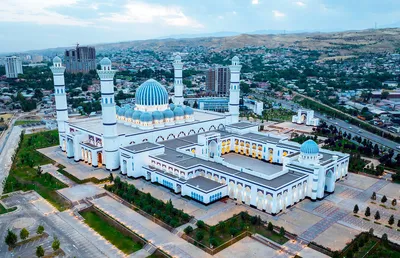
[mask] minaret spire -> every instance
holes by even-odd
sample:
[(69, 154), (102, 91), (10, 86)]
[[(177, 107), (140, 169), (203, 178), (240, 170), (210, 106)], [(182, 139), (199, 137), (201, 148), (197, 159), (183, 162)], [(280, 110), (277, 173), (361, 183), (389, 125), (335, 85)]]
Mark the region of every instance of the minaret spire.
[(230, 72), (230, 81), (229, 102), (229, 112), (231, 116), (231, 122), (236, 124), (239, 120), (239, 109), (240, 87), (240, 71), (242, 66), (240, 65), (239, 58), (236, 56), (232, 58), (232, 65), (229, 66)]
[(66, 123), (68, 120), (68, 115), (67, 102), (65, 88), (65, 84), (64, 73), (66, 68), (62, 64), (61, 60), (57, 55), (53, 60), (53, 64), (50, 68), (53, 74), (54, 88), (56, 106), (57, 120), (59, 136), (59, 144), (63, 151), (66, 151), (66, 140), (65, 136), (66, 132)]
[(182, 72), (183, 64), (181, 60), (182, 60), (180, 55), (176, 55), (174, 59), (173, 65), (174, 67), (174, 104), (177, 105), (183, 105), (184, 100), (183, 93), (183, 89)]
[(106, 169), (111, 170), (116, 170), (120, 167), (119, 156), (119, 148), (117, 128), (116, 113), (116, 109), (114, 95), (114, 85), (113, 81), (116, 71), (111, 69), (111, 60), (107, 58), (103, 58), (100, 63), (101, 69), (97, 71), (101, 81), (101, 97), (102, 111), (103, 133), (103, 151), (105, 158)]

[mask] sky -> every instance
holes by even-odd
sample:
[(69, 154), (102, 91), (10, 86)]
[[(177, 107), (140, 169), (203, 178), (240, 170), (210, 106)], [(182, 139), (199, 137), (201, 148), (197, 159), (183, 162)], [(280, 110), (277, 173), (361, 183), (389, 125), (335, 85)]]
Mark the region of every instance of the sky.
[(376, 22), (378, 27), (385, 27), (395, 25), (400, 28), (400, 0), (241, 0), (102, 0), (98, 1), (90, 0), (1, 0), (0, 11), (0, 53), (15, 52), (37, 49), (72, 46), (79, 42), (82, 45), (156, 38), (179, 34), (199, 34), (225, 31), (244, 32), (250, 32), (259, 30), (306, 31), (337, 31), (373, 28)]

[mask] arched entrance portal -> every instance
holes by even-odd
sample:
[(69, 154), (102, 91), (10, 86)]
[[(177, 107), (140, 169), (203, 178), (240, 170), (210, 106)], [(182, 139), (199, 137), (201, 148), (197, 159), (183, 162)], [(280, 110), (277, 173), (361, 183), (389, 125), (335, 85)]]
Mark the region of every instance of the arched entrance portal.
[(215, 141), (211, 141), (209, 144), (209, 156), (210, 158), (214, 158), (214, 156), (218, 155), (218, 146), (216, 142)]
[(325, 184), (325, 191), (329, 193), (333, 193), (334, 192), (335, 184), (335, 176), (333, 171), (331, 170), (329, 170), (326, 175)]
[(98, 152), (97, 155), (98, 163), (98, 167), (102, 167), (103, 163), (103, 156), (102, 152)]

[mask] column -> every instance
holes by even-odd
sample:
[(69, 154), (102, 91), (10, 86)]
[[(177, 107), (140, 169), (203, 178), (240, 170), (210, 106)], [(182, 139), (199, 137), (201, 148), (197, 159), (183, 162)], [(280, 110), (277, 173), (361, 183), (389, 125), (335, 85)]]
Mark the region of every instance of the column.
[(177, 105), (183, 105), (184, 100), (183, 93), (183, 86), (184, 88), (182, 77), (182, 72), (183, 64), (181, 60), (181, 56), (177, 55), (178, 56), (175, 56), (173, 64), (174, 70), (174, 104)]
[(230, 72), (230, 82), (229, 103), (229, 112), (231, 116), (231, 123), (237, 123), (239, 120), (239, 110), (240, 88), (240, 71), (242, 66), (240, 65), (239, 58), (236, 56), (232, 58), (232, 65), (229, 66)]

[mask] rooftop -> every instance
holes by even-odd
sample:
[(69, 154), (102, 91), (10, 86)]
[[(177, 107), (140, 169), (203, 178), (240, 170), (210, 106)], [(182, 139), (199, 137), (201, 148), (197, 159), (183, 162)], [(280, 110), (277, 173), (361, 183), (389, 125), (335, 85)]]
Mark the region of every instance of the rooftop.
[(239, 129), (243, 129), (252, 127), (257, 126), (258, 126), (257, 124), (253, 124), (248, 122), (237, 122), (239, 123), (234, 123), (226, 126), (231, 127)]
[(124, 147), (124, 148), (134, 152), (140, 152), (153, 149), (156, 148), (160, 148), (163, 146), (158, 144), (148, 142), (144, 142), (142, 143), (136, 144)]
[(198, 176), (187, 180), (186, 184), (193, 187), (199, 188), (202, 190), (207, 191), (207, 192), (212, 190), (221, 186), (223, 186), (224, 185), (215, 181), (214, 181), (202, 176)]

